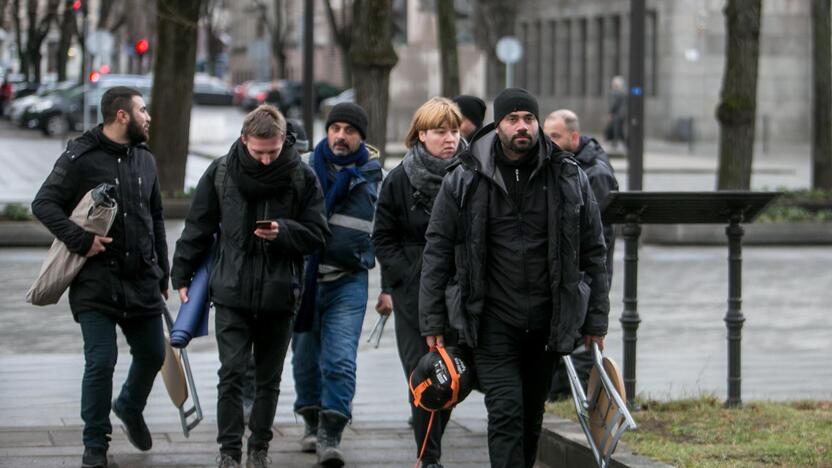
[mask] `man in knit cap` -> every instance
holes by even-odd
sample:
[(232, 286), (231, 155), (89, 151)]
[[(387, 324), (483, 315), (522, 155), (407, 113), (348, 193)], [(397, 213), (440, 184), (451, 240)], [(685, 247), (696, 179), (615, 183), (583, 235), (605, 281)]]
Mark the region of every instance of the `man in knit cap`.
[(305, 432), (301, 441), (302, 451), (317, 452), (319, 465), (340, 467), (345, 463), (340, 444), (342, 431), (351, 417), (351, 407), (356, 385), (356, 355), (368, 298), (368, 270), (375, 266), (375, 253), (370, 237), (382, 174), (378, 150), (365, 144), (368, 117), (364, 109), (354, 103), (340, 103), (330, 111), (325, 126), (327, 134), (315, 147), (309, 156), (309, 162), (317, 176), (324, 193), (327, 220), (332, 234), (323, 249), (307, 259), (303, 296), (295, 325), (295, 332), (292, 343), (294, 377), (297, 397), (293, 409), (304, 418)]
[(609, 306), (605, 245), (598, 205), (586, 176), (575, 161), (541, 134), (537, 100), (523, 89), (509, 88), (499, 93), (493, 104), (495, 122), (478, 131), (468, 150), (460, 156), (461, 163), (445, 177), (434, 205), (426, 235), (419, 299), (420, 329), (429, 346), (442, 345), (447, 324), (456, 330), (461, 344), (470, 348), (488, 413), (488, 441), (491, 467), (533, 467), (535, 459), (546, 397), (555, 360), (583, 343), (597, 342), (602, 348), (607, 328)]
[(466, 95), (459, 95), (452, 99), (459, 107), (463, 116), (463, 121), (460, 127), (460, 131), (464, 139), (470, 142), (473, 137), (482, 126), (486, 110), (486, 105), (484, 101), (476, 96)]

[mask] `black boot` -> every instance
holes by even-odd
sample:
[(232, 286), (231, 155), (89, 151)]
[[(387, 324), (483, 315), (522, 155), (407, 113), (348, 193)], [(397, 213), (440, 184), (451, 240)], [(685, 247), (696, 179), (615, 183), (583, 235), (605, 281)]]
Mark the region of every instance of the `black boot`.
[(108, 464), (107, 455), (107, 448), (91, 447), (86, 447), (82, 459), (82, 468), (107, 468)]
[(316, 406), (307, 406), (297, 410), (296, 413), (302, 416), (305, 425), (304, 434), (301, 440), (301, 452), (312, 453), (316, 452), (317, 439), (319, 420), (319, 414), (320, 408)]
[(128, 441), (135, 447), (142, 451), (149, 451), (152, 447), (152, 438), (149, 430), (146, 425), (142, 414), (130, 414), (122, 410), (117, 404), (118, 400), (114, 400), (112, 404), (112, 409), (115, 415), (121, 420), (125, 427)]
[(319, 421), (317, 443), (316, 448), (318, 459), (318, 463), (326, 467), (341, 467), (345, 464), (343, 453), (340, 449), (341, 436), (348, 419), (346, 416), (337, 411), (331, 410), (321, 410), (319, 413)]

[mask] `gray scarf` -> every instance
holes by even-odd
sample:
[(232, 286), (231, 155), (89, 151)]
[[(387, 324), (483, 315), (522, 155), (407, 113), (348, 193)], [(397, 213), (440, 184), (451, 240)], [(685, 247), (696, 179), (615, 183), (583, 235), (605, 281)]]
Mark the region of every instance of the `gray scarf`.
[(454, 164), (459, 156), (467, 147), (467, 144), (461, 138), (457, 150), (454, 156), (448, 159), (443, 159), (430, 155), (422, 143), (417, 141), (407, 152), (402, 163), (405, 172), (411, 184), (418, 191), (429, 199), (429, 206), (432, 206), (434, 200), (438, 192), (443, 179), (449, 167)]

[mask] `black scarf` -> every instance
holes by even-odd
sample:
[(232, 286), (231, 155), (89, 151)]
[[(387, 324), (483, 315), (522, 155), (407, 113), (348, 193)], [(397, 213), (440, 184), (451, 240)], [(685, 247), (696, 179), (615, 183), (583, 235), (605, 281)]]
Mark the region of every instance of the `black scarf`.
[(247, 200), (254, 200), (265, 197), (271, 198), (280, 193), (290, 186), (293, 171), (297, 168), (301, 161), (299, 156), (292, 146), (284, 146), (278, 158), (266, 166), (262, 164), (251, 156), (243, 142), (239, 138), (233, 145), (229, 153), (227, 162), (228, 174), (232, 177), (240, 191)]

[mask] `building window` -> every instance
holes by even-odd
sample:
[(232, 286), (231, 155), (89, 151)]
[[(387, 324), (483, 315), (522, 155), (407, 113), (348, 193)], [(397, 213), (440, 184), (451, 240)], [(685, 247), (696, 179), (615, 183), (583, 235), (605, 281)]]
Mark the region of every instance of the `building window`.
[(589, 58), (588, 55), (588, 35), (587, 30), (588, 22), (586, 18), (581, 18), (578, 23), (579, 31), (579, 67), (578, 90), (579, 95), (586, 96), (588, 85), (587, 83), (588, 75), (587, 71)]
[(612, 17), (612, 28), (611, 35), (613, 40), (611, 54), (612, 52), (612, 63), (611, 76), (616, 76), (621, 74), (621, 18), (619, 14)]
[(559, 73), (559, 68), (557, 60), (557, 52), (559, 48), (559, 43), (557, 40), (557, 34), (556, 21), (552, 19), (549, 23), (549, 37), (546, 46), (541, 48), (549, 51), (550, 55), (549, 61), (550, 63), (550, 70), (548, 74), (549, 84), (549, 94), (553, 96), (556, 95), (557, 73)]
[(572, 91), (571, 76), (571, 64), (573, 63), (572, 36), (572, 21), (566, 18), (563, 22), (563, 32), (562, 36), (564, 39), (562, 42), (565, 53), (564, 61), (561, 63), (565, 64), (561, 68), (564, 77), (563, 81), (564, 85), (561, 93), (565, 95), (570, 95)]
[(645, 95), (650, 96), (658, 96), (658, 30), (657, 13), (654, 9), (646, 11), (645, 26)]
[(594, 84), (595, 82), (595, 96), (603, 96), (606, 80), (604, 64), (605, 58), (605, 21), (603, 17), (597, 17), (595, 21), (596, 23), (596, 44), (597, 48), (596, 53), (596, 66)]

